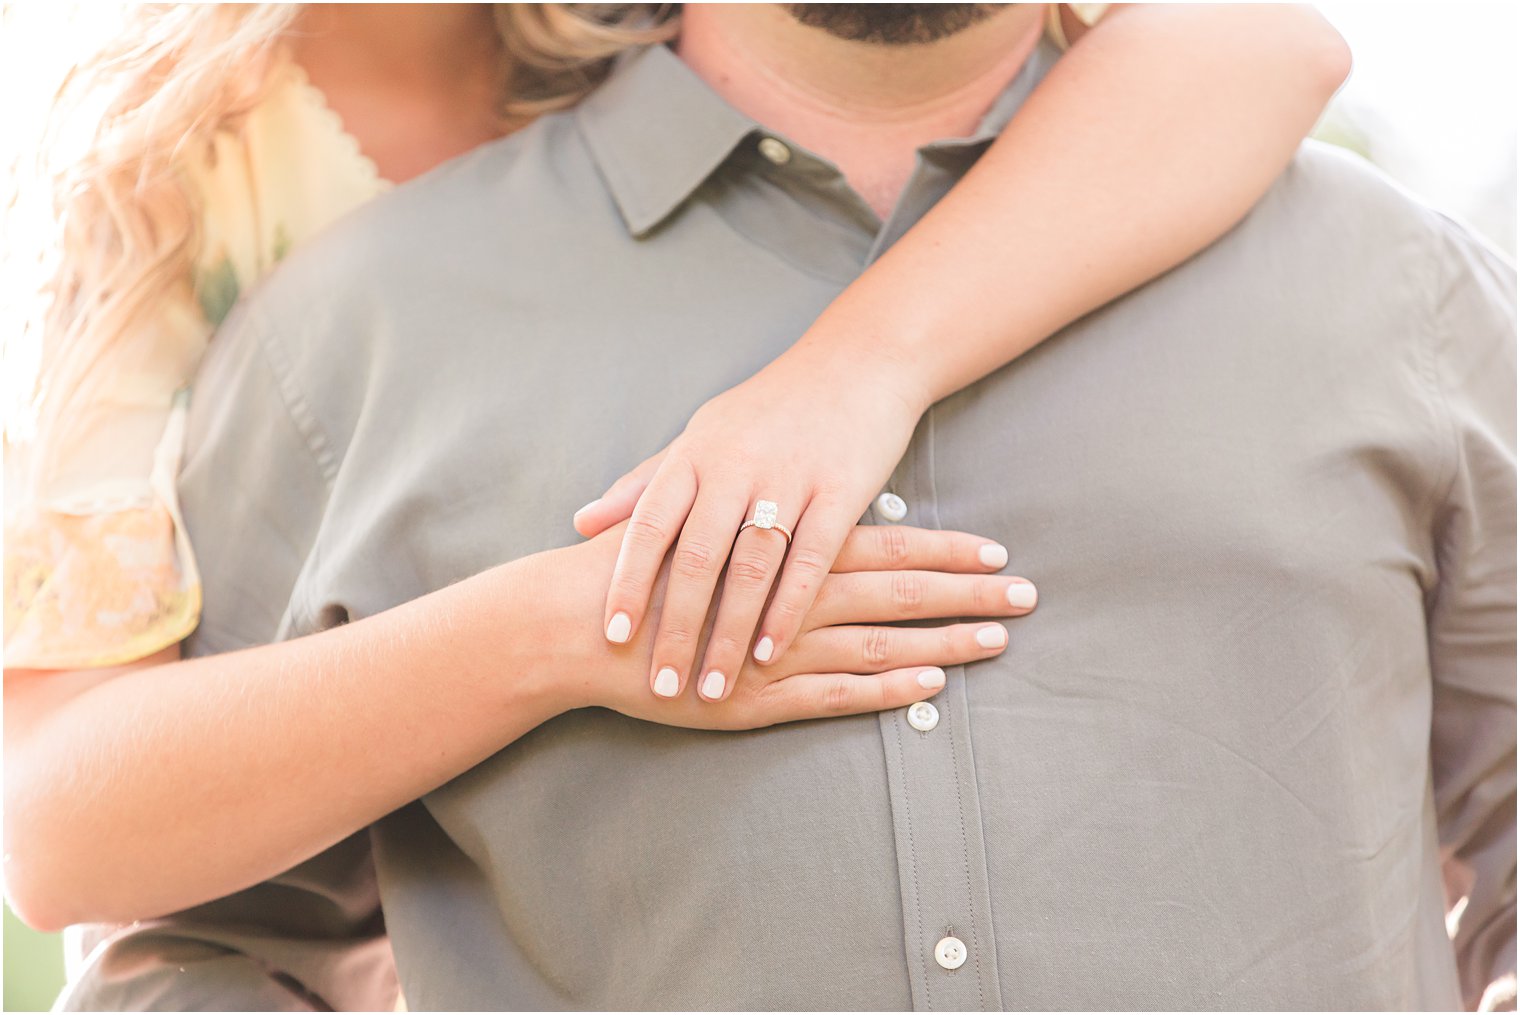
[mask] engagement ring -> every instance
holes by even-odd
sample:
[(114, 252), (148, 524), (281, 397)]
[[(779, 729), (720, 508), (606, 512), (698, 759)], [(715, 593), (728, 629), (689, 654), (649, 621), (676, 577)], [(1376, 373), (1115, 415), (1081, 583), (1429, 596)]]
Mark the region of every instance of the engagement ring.
[(778, 505), (774, 502), (766, 500), (758, 500), (755, 505), (753, 517), (742, 525), (739, 531), (741, 534), (746, 528), (753, 527), (759, 529), (774, 530), (782, 534), (789, 545), (792, 539), (792, 533), (786, 526), (778, 522)]

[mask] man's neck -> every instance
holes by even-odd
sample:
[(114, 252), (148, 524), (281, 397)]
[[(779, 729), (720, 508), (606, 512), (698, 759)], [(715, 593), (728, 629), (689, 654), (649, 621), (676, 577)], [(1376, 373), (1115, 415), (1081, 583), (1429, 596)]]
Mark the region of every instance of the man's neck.
[(892, 45), (846, 41), (799, 23), (776, 4), (686, 4), (677, 51), (683, 61), (738, 110), (837, 165), (857, 192), (885, 219), (912, 172), (916, 150), (927, 142), (971, 134), (994, 101), (1028, 58), (1038, 40), (1043, 8), (1036, 4), (1011, 5), (981, 23), (932, 44)]

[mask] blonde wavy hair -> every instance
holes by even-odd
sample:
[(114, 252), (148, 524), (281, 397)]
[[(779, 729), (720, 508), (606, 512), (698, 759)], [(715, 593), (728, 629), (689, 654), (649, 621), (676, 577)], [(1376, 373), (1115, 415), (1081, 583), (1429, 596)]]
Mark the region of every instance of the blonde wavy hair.
[[(40, 312), (23, 325), (23, 343), (37, 346), (22, 356), (8, 336), (7, 371), (30, 364), (30, 376), (20, 386), (11, 378), (12, 403), (5, 408), (7, 441), (26, 435), (30, 460), (42, 469), (74, 422), (88, 416), (102, 380), (103, 352), (121, 342), (152, 341), (152, 332), (138, 326), (164, 297), (186, 295), (197, 250), (199, 209), (179, 170), (184, 158), (204, 150), (216, 132), (229, 129), (262, 99), (283, 40), (300, 13), (301, 4), (142, 4), (127, 15), (126, 26), (97, 53), (72, 68), (55, 96), (35, 175), (51, 191), (54, 248)], [(494, 13), (503, 57), (500, 113), (503, 133), (577, 102), (605, 78), (616, 56), (632, 47), (668, 40), (677, 30), (678, 4), (495, 4)], [(83, 152), (54, 165), (55, 139), (68, 123), (78, 134), (79, 119), (87, 119)]]

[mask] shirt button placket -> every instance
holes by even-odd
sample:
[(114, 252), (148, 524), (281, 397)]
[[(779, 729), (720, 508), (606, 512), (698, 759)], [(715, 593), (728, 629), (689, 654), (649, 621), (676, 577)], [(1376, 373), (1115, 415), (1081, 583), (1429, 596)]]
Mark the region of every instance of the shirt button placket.
[[(915, 1010), (999, 1010), (1002, 1002), (992, 928), (986, 866), (963, 672), (947, 666), (947, 684), (931, 701), (922, 701), (880, 716), (897, 851), (899, 882), (903, 901), (905, 957)], [(914, 439), (889, 486), (872, 501), (870, 516), (874, 524), (911, 524), (942, 528), (936, 490), (921, 432)]]

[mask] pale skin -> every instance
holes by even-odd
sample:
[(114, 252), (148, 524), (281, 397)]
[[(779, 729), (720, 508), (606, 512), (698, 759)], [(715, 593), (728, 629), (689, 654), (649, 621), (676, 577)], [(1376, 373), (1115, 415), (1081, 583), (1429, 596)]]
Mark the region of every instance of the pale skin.
[[(576, 517), (588, 543), (516, 561), (372, 619), (287, 643), (183, 662), (174, 648), (135, 667), (78, 672), (6, 671), (6, 889), (21, 916), (38, 927), (145, 918), (229, 893), (287, 868), (467, 769), (556, 714), (593, 703), (666, 724), (732, 729), (905, 705), (933, 694), (944, 666), (991, 657), (1007, 644), (1002, 624), (947, 625), (938, 633), (840, 631), (904, 617), (1019, 616), (1034, 605), (1032, 585), (999, 575), (1008, 551), (977, 536), (852, 528), (931, 402), (989, 372), (1070, 320), (1174, 264), (1228, 228), (1268, 184), (1344, 75), (1337, 38), (1304, 13), (1270, 6), (1263, 14), (1123, 13), (1089, 33), (954, 194), (832, 307), (794, 349), (753, 379), (705, 406), (678, 441)], [(688, 7), (680, 54), (734, 104), (836, 162), (878, 211), (900, 190), (917, 144), (968, 131), (1034, 40), (1035, 16), (1016, 8), (888, 76), (855, 44), (798, 36), (769, 9)], [(449, 25), (413, 23), (414, 33), (385, 30), (385, 17), (420, 17), (411, 7), (358, 7), (320, 12), (328, 21), (297, 44), (297, 56), (387, 178), (402, 180), (489, 137), (484, 83), (492, 76), (478, 8), (455, 8)], [(732, 536), (756, 495), (781, 500), (798, 532), (766, 630), (775, 647), (763, 666), (749, 652), (764, 595), (782, 560), (775, 532)], [(716, 703), (685, 691), (731, 543), (734, 556), (702, 670), (726, 674)], [(763, 107), (766, 79), (791, 52), (818, 57), (791, 67), (795, 104)], [(713, 547), (700, 570), (677, 547), (668, 584), (660, 566), (679, 535)], [(638, 499), (661, 460), (680, 485), (664, 500)], [(743, 427), (754, 411), (796, 423), (755, 442)], [(650, 694), (656, 671), (678, 664), (681, 688), (672, 700)], [(619, 610), (631, 611), (626, 645), (609, 644), (604, 627)], [(415, 38), (415, 49), (363, 51), (367, 41)], [(830, 378), (848, 375), (868, 397), (856, 404)], [(754, 486), (767, 476), (797, 477), (785, 491)], [(712, 496), (736, 517), (691, 507)], [(1221, 64), (1252, 79), (1220, 85)], [(634, 542), (615, 523), (633, 513)]]

